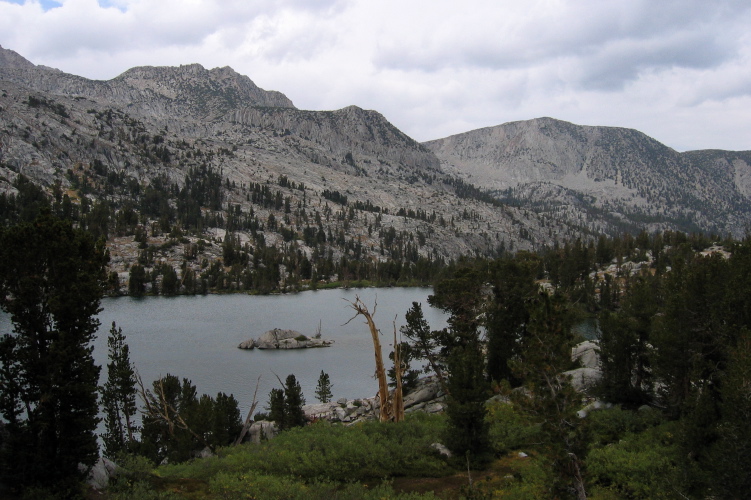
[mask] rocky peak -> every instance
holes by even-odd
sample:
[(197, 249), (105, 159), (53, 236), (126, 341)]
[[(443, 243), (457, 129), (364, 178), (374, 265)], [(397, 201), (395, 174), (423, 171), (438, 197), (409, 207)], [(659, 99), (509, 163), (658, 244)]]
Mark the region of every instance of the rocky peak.
[(227, 111), (235, 107), (252, 106), (294, 108), (293, 102), (279, 92), (263, 90), (256, 86), (249, 77), (239, 74), (229, 67), (217, 68), (208, 70), (199, 64), (189, 64), (176, 67), (161, 67), (143, 66), (130, 69), (109, 82), (113, 86), (124, 84), (142, 92), (150, 91), (160, 96), (175, 100), (183, 100), (212, 107), (216, 106), (221, 110)]
[(312, 153), (311, 146), (315, 145), (316, 153), (309, 158), (315, 162), (326, 162), (320, 155), (322, 149), (327, 157), (343, 161), (364, 175), (366, 170), (393, 163), (424, 171), (438, 169), (438, 159), (426, 148), (399, 130), (379, 113), (371, 110), (364, 110), (356, 106), (349, 106), (335, 111), (308, 111), (286, 108), (247, 108), (237, 110), (227, 117), (234, 123), (279, 131), (298, 142), (298, 149), (305, 154)]
[(0, 48), (0, 77), (35, 91), (67, 97), (86, 98), (108, 105), (127, 109), (128, 113), (155, 120), (165, 126), (177, 116), (201, 121), (212, 120), (223, 116), (235, 109), (247, 107), (269, 107), (294, 108), (293, 103), (281, 92), (263, 90), (257, 86), (246, 76), (239, 74), (229, 67), (208, 70), (199, 64), (192, 64), (175, 67), (156, 67), (146, 66), (133, 68), (113, 79), (106, 81), (91, 80), (41, 66), (36, 66), (13, 51)]
[[(485, 186), (503, 193), (504, 200), (516, 204), (538, 206), (550, 211), (554, 205), (574, 207), (571, 216), (580, 220), (585, 212), (607, 213), (616, 226), (636, 214), (639, 218), (675, 224), (687, 231), (702, 227), (723, 233), (742, 234), (749, 220), (751, 170), (747, 157), (741, 153), (722, 152), (714, 154), (679, 153), (637, 130), (614, 127), (576, 125), (568, 122), (545, 117), (531, 120), (507, 123), (424, 143), (440, 159), (442, 168), (475, 184)], [(657, 230), (669, 227), (659, 225), (648, 229)], [(592, 229), (598, 231), (606, 229), (595, 224)], [(566, 199), (559, 197), (561, 192), (569, 193)]]
[(32, 63), (14, 51), (12, 50), (6, 49), (0, 46), (0, 68), (17, 69), (32, 68), (36, 67)]

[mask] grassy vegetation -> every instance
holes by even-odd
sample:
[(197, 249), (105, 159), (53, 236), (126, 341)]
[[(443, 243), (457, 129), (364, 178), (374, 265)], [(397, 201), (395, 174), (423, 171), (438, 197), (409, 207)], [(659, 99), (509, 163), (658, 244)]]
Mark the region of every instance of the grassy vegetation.
[(129, 474), (121, 477), (112, 488), (111, 498), (256, 498), (260, 499), (291, 498), (435, 498), (432, 494), (401, 494), (394, 491), (387, 481), (396, 477), (441, 477), (453, 474), (452, 467), (429, 445), (442, 440), (446, 423), (441, 416), (414, 415), (403, 423), (390, 425), (374, 422), (348, 427), (323, 422), (283, 432), (275, 439), (258, 444), (248, 444), (220, 449), (216, 456), (174, 465), (164, 465), (152, 470), (140, 459), (128, 463)]
[[(487, 408), (491, 440), (496, 459), (483, 470), (468, 471), (462, 461), (445, 459), (429, 446), (433, 443), (445, 441), (446, 417), (439, 415), (414, 414), (401, 424), (364, 423), (349, 427), (322, 422), (283, 432), (273, 440), (220, 449), (216, 456), (173, 465), (154, 466), (138, 456), (126, 459), (124, 465), (128, 472), (115, 480), (106, 496), (112, 499), (317, 499), (334, 500), (357, 499), (530, 499), (553, 498), (553, 467), (544, 453), (539, 427), (527, 421), (513, 404), (494, 402)], [(677, 464), (676, 423), (667, 421), (656, 411), (627, 411), (616, 407), (591, 413), (586, 420), (588, 448), (585, 459), (589, 497), (596, 500), (674, 498), (676, 482), (680, 480)]]

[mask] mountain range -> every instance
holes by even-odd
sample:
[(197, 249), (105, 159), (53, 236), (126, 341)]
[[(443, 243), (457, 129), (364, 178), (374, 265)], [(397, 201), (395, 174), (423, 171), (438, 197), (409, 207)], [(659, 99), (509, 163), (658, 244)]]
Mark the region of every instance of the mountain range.
[[(29, 62), (17, 53), (0, 47), (0, 193), (15, 194), (21, 174), (50, 195), (65, 193), (75, 205), (107, 201), (112, 225), (123, 207), (134, 206), (145, 222), (149, 187), (167, 192), (166, 208), (180, 213), (179, 191), (194, 184), (196, 172), (215, 172), (221, 178), (221, 205), (200, 204), (202, 215), (211, 212), (250, 216), (261, 222), (265, 245), (282, 245), (295, 241), (309, 255), (316, 247), (302, 237), (307, 227), (324, 231), (332, 258), (354, 255), (351, 245), (357, 245), (357, 258), (384, 261), (395, 238), (403, 251), (430, 258), (456, 258), (462, 255), (494, 255), (503, 250), (531, 249), (574, 238), (592, 239), (602, 234), (672, 229), (744, 236), (751, 223), (751, 152), (709, 150), (680, 153), (635, 130), (611, 127), (582, 126), (550, 118), (514, 122), (420, 143), (403, 133), (378, 112), (351, 106), (335, 111), (301, 111), (281, 92), (261, 90), (247, 77), (227, 67), (208, 70), (195, 63), (176, 67), (136, 67), (108, 81), (95, 81)], [(265, 189), (278, 198), (272, 203), (257, 194)], [(218, 222), (213, 234), (220, 236), (229, 228)], [(239, 227), (241, 241), (253, 241), (251, 236)]]

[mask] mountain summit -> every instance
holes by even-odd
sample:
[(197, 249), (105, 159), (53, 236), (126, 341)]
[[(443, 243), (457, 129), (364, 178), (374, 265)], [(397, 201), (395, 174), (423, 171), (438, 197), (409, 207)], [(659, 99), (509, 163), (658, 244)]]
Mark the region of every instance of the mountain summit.
[[(467, 255), (496, 255), (504, 251), (536, 248), (572, 238), (591, 239), (603, 234), (671, 229), (741, 235), (751, 226), (751, 152), (711, 151), (679, 153), (637, 131), (621, 128), (580, 126), (547, 117), (476, 130), (420, 144), (398, 129), (377, 111), (351, 106), (331, 111), (298, 110), (281, 92), (263, 90), (229, 67), (209, 69), (195, 63), (176, 67), (135, 67), (108, 81), (91, 80), (33, 64), (11, 50), (0, 49), (0, 196), (28, 199), (26, 179), (59, 205), (67, 195), (69, 212), (110, 238), (114, 266), (121, 274), (136, 260), (145, 226), (155, 235), (189, 233), (188, 245), (200, 245), (208, 254), (190, 264), (219, 258), (204, 242), (211, 241), (233, 250), (220, 262), (228, 267), (233, 255), (255, 255), (253, 274), (266, 269), (262, 256), (270, 247), (294, 253), (294, 262), (276, 263), (290, 272), (304, 257), (316, 272), (352, 276), (369, 269), (399, 275), (436, 261)], [(165, 247), (163, 260), (178, 267), (188, 260), (188, 250)]]
[(441, 168), (470, 182), (487, 187), (504, 201), (521, 206), (536, 207), (542, 212), (555, 212), (561, 204), (579, 208), (570, 215), (578, 219), (586, 214), (617, 224), (618, 220), (671, 223), (685, 230), (706, 230), (742, 234), (748, 225), (751, 206), (751, 152), (726, 152), (720, 151), (679, 153), (636, 130), (616, 127), (582, 126), (546, 117), (480, 129), (424, 143), (441, 161)]

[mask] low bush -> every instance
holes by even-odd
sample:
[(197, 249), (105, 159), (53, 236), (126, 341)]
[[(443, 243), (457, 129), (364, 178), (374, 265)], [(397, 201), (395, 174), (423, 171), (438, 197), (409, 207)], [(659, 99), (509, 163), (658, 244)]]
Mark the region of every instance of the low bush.
[(626, 433), (620, 440), (601, 447), (591, 449), (586, 458), (586, 466), (593, 493), (602, 498), (659, 499), (677, 498), (682, 482), (678, 462), (678, 446), (676, 442), (677, 422), (668, 422), (638, 433)]
[(489, 425), (489, 437), (491, 447), (496, 454), (504, 454), (514, 450), (527, 449), (540, 441), (540, 429), (539, 425), (531, 423), (514, 405), (501, 402), (494, 402), (489, 404), (486, 419)]
[(318, 481), (336, 481), (340, 482), (367, 481), (399, 476), (440, 476), (450, 473), (451, 469), (441, 457), (430, 448), (430, 444), (439, 441), (445, 425), (443, 417), (423, 415), (412, 415), (404, 422), (397, 424), (383, 424), (372, 422), (349, 427), (322, 422), (309, 426), (285, 431), (271, 441), (221, 449), (218, 456), (182, 464), (161, 467), (158, 472), (165, 477), (188, 477), (205, 480), (209, 480), (221, 472), (232, 474), (244, 474), (250, 471), (262, 475), (285, 476), (299, 478), (307, 482)]
[(649, 428), (657, 426), (664, 421), (664, 416), (657, 410), (638, 411), (624, 410), (617, 407), (590, 412), (587, 417), (586, 424), (590, 447), (598, 447), (619, 441), (621, 437), (629, 433), (639, 433)]

